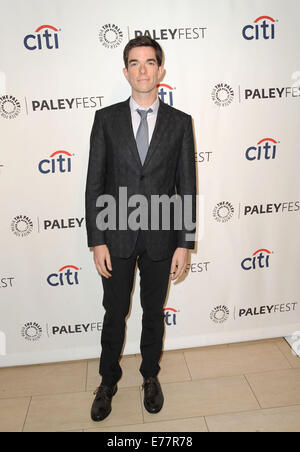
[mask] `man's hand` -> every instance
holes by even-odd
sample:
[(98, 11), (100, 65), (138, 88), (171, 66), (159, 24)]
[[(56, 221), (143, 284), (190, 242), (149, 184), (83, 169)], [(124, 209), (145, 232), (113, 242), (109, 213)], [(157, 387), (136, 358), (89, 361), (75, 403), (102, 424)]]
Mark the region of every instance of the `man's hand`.
[(178, 278), (182, 275), (186, 268), (188, 261), (188, 256), (189, 250), (185, 248), (177, 248), (173, 256), (171, 268), (171, 280), (174, 280)]
[(94, 247), (94, 261), (97, 269), (100, 274), (108, 279), (112, 276), (108, 271), (107, 268), (111, 271), (112, 269), (110, 254), (107, 245), (102, 245)]

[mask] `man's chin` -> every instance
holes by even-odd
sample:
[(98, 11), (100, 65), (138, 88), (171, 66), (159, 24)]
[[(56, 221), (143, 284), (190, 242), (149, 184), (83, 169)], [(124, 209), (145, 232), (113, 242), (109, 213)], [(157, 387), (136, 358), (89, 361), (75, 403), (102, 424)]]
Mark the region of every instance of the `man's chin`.
[(149, 94), (154, 92), (157, 91), (157, 85), (153, 86), (155, 87), (139, 87), (135, 88), (135, 91), (140, 94)]

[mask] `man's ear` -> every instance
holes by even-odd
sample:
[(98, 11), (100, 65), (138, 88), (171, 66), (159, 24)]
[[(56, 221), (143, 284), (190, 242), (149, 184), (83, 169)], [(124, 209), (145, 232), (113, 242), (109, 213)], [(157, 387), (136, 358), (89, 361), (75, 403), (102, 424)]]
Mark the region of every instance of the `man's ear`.
[(123, 69), (123, 73), (126, 79), (128, 80), (128, 71), (126, 67)]
[(161, 83), (165, 75), (165, 70), (164, 66), (160, 66), (159, 69), (159, 82)]

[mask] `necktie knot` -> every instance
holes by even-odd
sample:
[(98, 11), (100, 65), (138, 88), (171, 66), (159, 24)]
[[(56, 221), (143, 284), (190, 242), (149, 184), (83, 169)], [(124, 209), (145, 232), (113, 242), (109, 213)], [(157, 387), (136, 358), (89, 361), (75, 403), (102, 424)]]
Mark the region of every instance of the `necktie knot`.
[(137, 111), (141, 117), (141, 119), (142, 121), (147, 119), (147, 115), (152, 112), (154, 111), (151, 108), (147, 110), (141, 110), (137, 109)]

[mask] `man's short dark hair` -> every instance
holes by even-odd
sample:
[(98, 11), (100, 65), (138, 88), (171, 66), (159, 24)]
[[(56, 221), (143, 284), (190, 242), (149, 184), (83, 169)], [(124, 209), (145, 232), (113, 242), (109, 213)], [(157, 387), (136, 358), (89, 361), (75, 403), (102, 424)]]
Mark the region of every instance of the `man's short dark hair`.
[(159, 67), (162, 66), (163, 58), (163, 52), (161, 47), (158, 42), (147, 36), (140, 36), (138, 37), (133, 39), (129, 41), (124, 50), (123, 57), (125, 65), (125, 66), (128, 70), (128, 63), (129, 54), (130, 50), (136, 47), (150, 47), (154, 48), (156, 55), (156, 59)]

